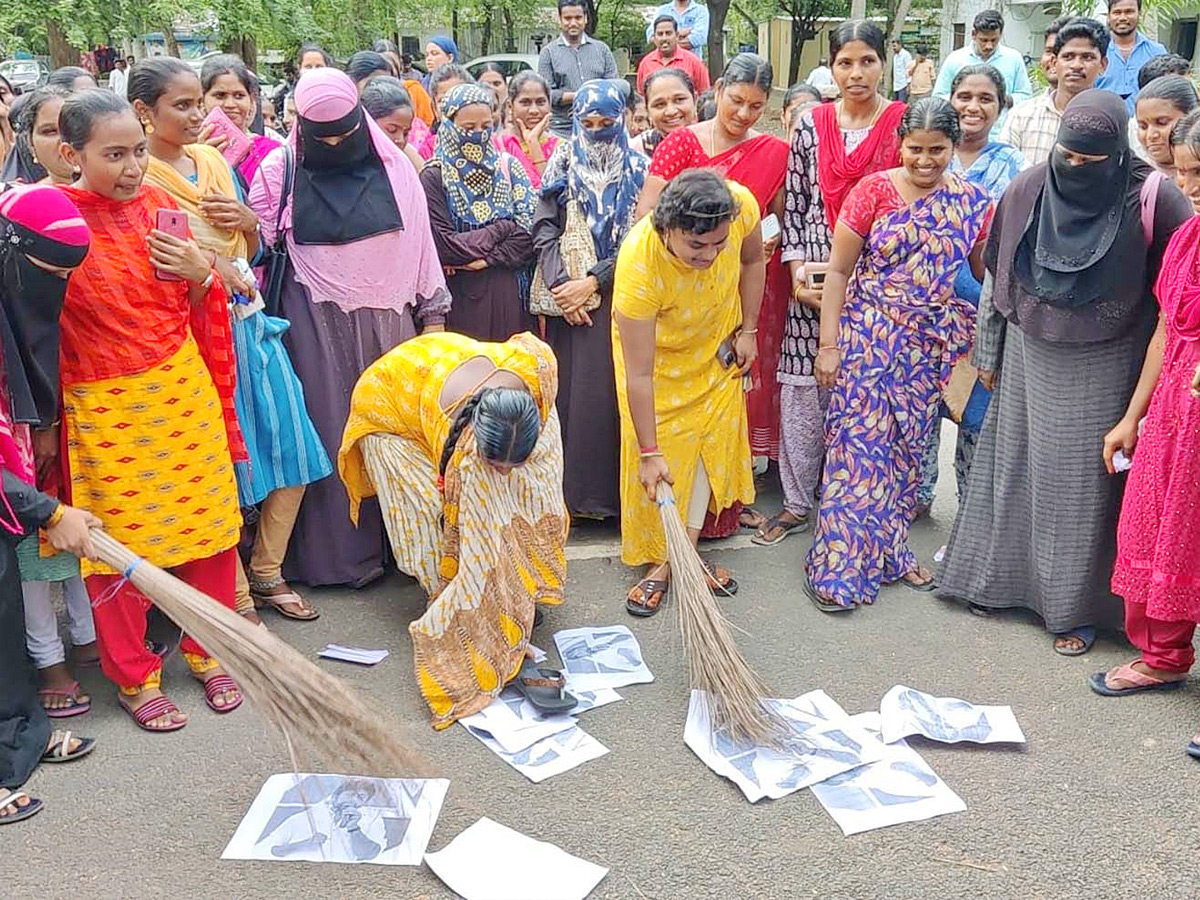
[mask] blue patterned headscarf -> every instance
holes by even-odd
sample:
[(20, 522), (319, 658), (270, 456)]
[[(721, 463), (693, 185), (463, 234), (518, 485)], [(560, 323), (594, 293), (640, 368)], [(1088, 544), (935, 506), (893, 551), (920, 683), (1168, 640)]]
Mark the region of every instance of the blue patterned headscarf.
[(449, 90), (440, 105), (442, 119), (438, 130), (434, 159), (439, 165), (451, 214), (465, 230), (486, 225), (498, 219), (512, 219), (527, 230), (531, 229), (535, 203), (535, 197), (525, 169), (508, 155), (496, 149), (491, 128), (478, 132), (465, 132), (454, 123), (454, 117), (465, 107), (478, 104), (493, 108), (495, 95), (489, 88), (476, 84), (459, 84)]
[[(560, 141), (543, 175), (542, 193), (559, 191), (564, 202), (569, 199), (580, 203), (594, 237), (598, 257), (604, 259), (614, 256), (623, 236), (633, 224), (638, 199), (646, 177), (648, 161), (644, 155), (630, 151), (625, 121), (626, 93), (616, 80), (592, 80), (583, 84), (576, 95), (573, 108), (572, 138), (569, 142)], [(593, 113), (615, 120), (609, 128), (590, 130), (584, 127), (583, 120)]]

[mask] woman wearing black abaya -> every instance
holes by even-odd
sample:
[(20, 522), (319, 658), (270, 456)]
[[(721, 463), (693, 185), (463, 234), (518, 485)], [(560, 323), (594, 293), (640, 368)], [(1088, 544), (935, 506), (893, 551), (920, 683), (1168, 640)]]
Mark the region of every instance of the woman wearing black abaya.
[(1054, 650), (1064, 656), (1085, 654), (1095, 640), (1095, 626), (1116, 626), (1122, 621), (1122, 602), (1109, 592), (1123, 477), (1108, 475), (1101, 455), (1106, 433), (1122, 418), (1137, 381), (1158, 311), (1151, 293), (1165, 247), (1176, 228), (1193, 213), (1189, 203), (1172, 183), (1155, 175), (1129, 151), (1124, 103), (1112, 93), (1090, 89), (1074, 98), (1064, 112), (1051, 160), (1016, 177), (998, 206), (986, 254), (987, 277), (981, 299), (974, 363), (996, 388), (939, 580), (943, 596), (967, 601), (978, 610), (1025, 607), (1039, 614), (1055, 637)]
[(70, 271), (82, 262), (88, 248), (88, 229), (71, 203), (58, 190), (48, 187), (14, 188), (0, 195), (0, 384), (0, 465), (4, 506), (0, 511), (0, 826), (33, 816), (43, 805), (18, 789), (42, 761), (75, 760), (93, 750), (95, 742), (52, 731), (39, 696), (37, 671), (26, 650), (24, 609), (16, 546), (28, 535), (43, 527), (53, 547), (80, 555), (90, 553), (89, 527), (100, 523), (93, 515), (63, 504), (33, 487), (35, 466), (52, 463), (53, 442), (36, 441), (30, 429), (46, 429), (57, 421), (59, 396), (58, 365), (58, 320)]

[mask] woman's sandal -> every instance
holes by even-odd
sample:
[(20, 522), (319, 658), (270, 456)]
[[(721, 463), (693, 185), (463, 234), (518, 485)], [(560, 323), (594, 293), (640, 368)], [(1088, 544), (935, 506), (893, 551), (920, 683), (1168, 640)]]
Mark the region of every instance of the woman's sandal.
[(257, 609), (270, 607), (283, 617), (299, 621), (312, 621), (320, 618), (320, 612), (295, 591), (291, 590), (282, 594), (268, 594), (251, 587), (251, 597)]
[(739, 586), (729, 570), (718, 566), (710, 566), (707, 562), (702, 560), (702, 564), (708, 585), (714, 596), (720, 597), (727, 596), (735, 596), (738, 592)]
[[(1061, 633), (1054, 634), (1055, 642), (1052, 649), (1061, 656), (1074, 657), (1081, 656), (1089, 652), (1096, 640), (1096, 629), (1091, 626), (1083, 626)], [(1073, 639), (1081, 642), (1083, 646), (1079, 648), (1059, 647), (1056, 642), (1060, 639)]]
[[(758, 531), (765, 527), (769, 520), (761, 513), (752, 507), (747, 506), (743, 508), (739, 516), (739, 528), (743, 530)], [(753, 517), (750, 523), (744, 520), (747, 516)]]
[(1186, 745), (1185, 751), (1189, 757), (1200, 759), (1200, 743), (1194, 738)]
[(917, 569), (907, 573), (899, 579), (900, 583), (911, 590), (923, 593), (929, 593), (935, 591), (937, 586), (935, 577), (931, 572), (927, 580), (918, 582), (910, 581), (908, 576), (913, 575), (921, 579), (921, 568), (919, 565)]
[[(148, 651), (161, 658), (163, 658), (170, 654), (173, 648), (171, 644), (149, 640), (145, 640), (145, 646)], [(95, 659), (81, 660), (73, 660), (72, 665), (76, 668), (99, 668), (101, 664), (98, 656)]]
[[(782, 512), (767, 520), (764, 524), (751, 539), (752, 543), (759, 546), (773, 546), (783, 542), (792, 533), (805, 533), (811, 526), (811, 518), (806, 514), (802, 517), (797, 517), (792, 514)], [(792, 516), (798, 521), (783, 521), (784, 515)], [(771, 532), (778, 529), (778, 533), (774, 538), (767, 537)]]
[[(630, 614), (641, 617), (649, 617), (655, 615), (659, 610), (669, 588), (669, 582), (648, 577), (641, 580), (630, 589), (626, 599), (626, 608)], [(640, 596), (635, 596), (635, 592), (640, 592)]]
[(77, 698), (83, 693), (81, 685), (75, 680), (67, 690), (44, 688), (38, 690), (38, 698), (62, 698), (70, 701), (70, 705), (52, 708), (42, 703), (47, 716), (53, 718), (67, 718), (87, 713), (91, 708), (91, 700), (81, 701)]
[[(228, 674), (223, 673), (211, 677), (206, 680), (200, 675), (194, 674), (193, 677), (202, 682), (205, 695), (205, 701), (209, 708), (220, 715), (231, 712), (242, 705), (244, 698), (240, 688)], [(237, 699), (222, 706), (215, 703), (216, 697), (229, 691), (237, 691)]]
[(512, 684), (539, 710), (552, 713), (564, 712), (576, 706), (579, 702), (576, 697), (565, 690), (565, 676), (561, 670), (536, 664), (532, 660), (526, 659)]
[(815, 607), (823, 613), (834, 614), (851, 612), (857, 607), (853, 605), (845, 606), (834, 601), (828, 600), (820, 596), (812, 585), (807, 571), (803, 571), (803, 590)]
[(41, 762), (54, 764), (74, 761), (86, 756), (94, 750), (96, 743), (95, 739), (89, 738), (73, 738), (78, 741), (79, 745), (74, 751), (70, 750), (73, 733), (69, 730), (56, 731), (52, 734), (50, 746), (41, 758)]
[[(1186, 679), (1167, 681), (1158, 679), (1134, 669), (1135, 661), (1117, 667), (1107, 672), (1098, 672), (1089, 677), (1089, 684), (1093, 691), (1100, 695), (1110, 697), (1123, 696), (1145, 692), (1178, 690), (1184, 686)], [(1132, 686), (1124, 688), (1114, 688), (1109, 686), (1109, 677), (1127, 682)]]
[(185, 727), (188, 721), (171, 722), (167, 725), (155, 727), (149, 724), (155, 720), (181, 711), (167, 696), (160, 696), (150, 700), (136, 708), (128, 705), (123, 697), (118, 698), (120, 705), (134, 720), (137, 725), (143, 730), (155, 733), (161, 733), (177, 731)]
[[(8, 791), (0, 787), (0, 791), (6, 791), (6, 793), (0, 796), (0, 810), (5, 809), (11, 806), (16, 808), (17, 812), (0, 816), (0, 825), (15, 823), (31, 817), (41, 811), (43, 807), (43, 801), (32, 797), (24, 791)], [(29, 799), (29, 804), (23, 807), (17, 805), (20, 799)]]

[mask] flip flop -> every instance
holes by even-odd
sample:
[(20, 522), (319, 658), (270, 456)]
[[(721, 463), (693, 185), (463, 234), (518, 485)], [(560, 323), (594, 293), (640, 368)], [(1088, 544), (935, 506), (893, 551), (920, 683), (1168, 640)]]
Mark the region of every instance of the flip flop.
[[(251, 588), (251, 596), (256, 608), (271, 608), (285, 618), (298, 621), (312, 621), (320, 618), (320, 612), (294, 591), (273, 595), (256, 592)], [(291, 610), (298, 607), (306, 612), (295, 612)]]
[(72, 752), (68, 750), (73, 736), (71, 730), (61, 732), (62, 737), (49, 749), (41, 756), (41, 762), (55, 764), (75, 761), (89, 754), (95, 749), (96, 743), (95, 739), (89, 738), (77, 738), (81, 744)]
[(819, 595), (811, 584), (807, 571), (803, 573), (803, 590), (815, 607), (823, 613), (831, 614), (846, 613), (854, 611), (855, 605), (845, 606), (838, 603), (825, 600)]
[[(1127, 663), (1108, 672), (1098, 672), (1089, 677), (1089, 684), (1093, 691), (1103, 696), (1115, 697), (1147, 692), (1178, 690), (1184, 686), (1186, 680), (1170, 681), (1160, 681), (1133, 668), (1133, 663)], [(1107, 685), (1107, 678), (1110, 673), (1115, 678), (1134, 683), (1132, 687), (1125, 688), (1112, 688)]]
[[(752, 543), (759, 546), (773, 546), (783, 542), (792, 532), (803, 533), (809, 530), (811, 526), (811, 520), (807, 514), (799, 522), (783, 522), (781, 514), (769, 518), (764, 525), (751, 539)], [(777, 528), (782, 530), (775, 539), (768, 539), (765, 534)]]
[(1187, 754), (1193, 758), (1200, 759), (1200, 744), (1194, 741), (1189, 741), (1185, 749)]
[[(220, 674), (205, 680), (196, 675), (197, 680), (201, 680), (204, 688), (205, 700), (210, 709), (219, 714), (229, 713), (241, 706), (244, 699), (240, 689), (230, 676), (226, 674)], [(216, 705), (215, 700), (216, 696), (231, 690), (238, 691), (238, 698), (233, 702), (223, 706)]]
[(1096, 640), (1096, 629), (1091, 626), (1082, 626), (1063, 633), (1054, 634), (1055, 639), (1066, 638), (1075, 638), (1082, 641), (1084, 646), (1078, 649), (1059, 648), (1057, 644), (1053, 645), (1055, 652), (1061, 655), (1071, 657), (1081, 656), (1089, 652)]
[(708, 586), (715, 597), (730, 597), (736, 595), (739, 589), (738, 583), (730, 574), (726, 582), (722, 585), (716, 575), (718, 567), (710, 566), (706, 561), (700, 560), (707, 577)]
[[(642, 604), (637, 602), (628, 594), (625, 603), (627, 611), (634, 616), (643, 617), (649, 617), (655, 615), (660, 609), (669, 589), (669, 582), (648, 578), (643, 578), (630, 591), (631, 595), (634, 588), (641, 589), (643, 600)], [(660, 597), (651, 606), (651, 599), (656, 595)]]
[[(173, 647), (168, 643), (146, 640), (144, 645), (148, 651), (161, 658), (165, 657), (170, 654)], [(99, 668), (101, 664), (98, 656), (96, 659), (84, 661), (73, 661), (72, 664), (75, 668)]]
[(67, 718), (87, 713), (91, 708), (91, 701), (78, 701), (78, 695), (83, 692), (81, 686), (77, 681), (72, 683), (69, 690), (47, 689), (38, 689), (38, 698), (64, 698), (72, 701), (69, 706), (54, 708), (44, 707), (47, 716), (51, 718)]
[[(752, 507), (747, 506), (743, 508), (740, 514), (738, 523), (740, 530), (759, 531), (769, 520), (764, 515)], [(749, 513), (758, 516), (764, 520), (762, 525), (756, 526), (745, 524), (741, 521), (741, 517)]]
[(0, 799), (0, 810), (16, 803), (22, 798), (30, 799), (30, 803), (24, 807), (17, 807), (18, 811), (14, 814), (0, 817), (0, 825), (10, 824), (27, 819), (40, 812), (44, 804), (40, 799), (33, 798), (24, 791), (14, 791)]
[(561, 670), (545, 666), (539, 666), (527, 658), (512, 683), (537, 709), (547, 712), (563, 712), (572, 708), (578, 704), (578, 699), (565, 690), (565, 676)]
[(937, 589), (936, 578), (931, 576), (928, 581), (918, 585), (909, 581), (906, 577), (902, 576), (898, 582), (911, 590), (922, 593), (931, 593)]
[(163, 733), (176, 731), (185, 727), (187, 722), (175, 722), (164, 727), (151, 727), (149, 723), (158, 718), (181, 710), (168, 698), (164, 696), (160, 696), (149, 701), (135, 709), (125, 703), (123, 699), (119, 699), (119, 704), (134, 720), (137, 725), (143, 730), (154, 733)]

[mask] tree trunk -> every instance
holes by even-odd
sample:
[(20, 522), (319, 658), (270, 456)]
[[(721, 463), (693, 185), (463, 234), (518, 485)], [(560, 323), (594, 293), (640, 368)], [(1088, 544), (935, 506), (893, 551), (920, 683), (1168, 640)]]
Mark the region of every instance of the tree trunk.
[(799, 74), (803, 49), (808, 39), (800, 22), (793, 17), (791, 25), (791, 51), (790, 55), (788, 85), (797, 84), (800, 80)]
[(900, 0), (892, 22), (889, 37), (889, 46), (891, 41), (899, 39), (901, 33), (906, 19), (911, 7), (912, 0)]
[(518, 52), (515, 33), (515, 23), (510, 10), (506, 4), (502, 9), (505, 38), (505, 53), (514, 53)]
[(168, 21), (162, 28), (165, 40), (166, 49), (168, 55), (176, 58), (180, 58), (180, 48), (174, 32), (173, 23)]
[(225, 43), (224, 48), (225, 52), (232, 53), (242, 58), (248, 68), (257, 72), (256, 38), (252, 35), (242, 35), (235, 37), (230, 37)]
[(482, 11), (483, 19), (482, 24), (481, 47), (481, 56), (488, 56), (491, 41), (492, 27), (492, 21), (494, 17), (494, 12), (492, 4), (489, 0), (485, 0), (482, 7)]
[(719, 77), (725, 66), (723, 39), (724, 27), (730, 4), (730, 0), (709, 0), (708, 5), (710, 16), (710, 26), (708, 38), (708, 67), (714, 81)]
[(46, 26), (49, 51), (52, 69), (70, 65), (78, 66), (80, 62), (80, 51), (70, 44), (62, 27), (59, 23), (52, 21), (47, 21)]
[(452, 11), (452, 24), (451, 22), (452, 37), (456, 45), (457, 45), (460, 39), (459, 34), (459, 14), (457, 4)]
[(867, 14), (866, 9), (867, 7), (866, 0), (852, 0), (850, 18), (856, 20), (865, 19)]

